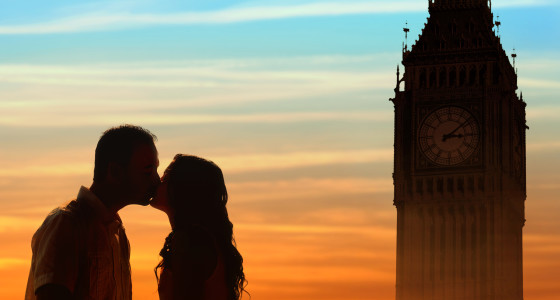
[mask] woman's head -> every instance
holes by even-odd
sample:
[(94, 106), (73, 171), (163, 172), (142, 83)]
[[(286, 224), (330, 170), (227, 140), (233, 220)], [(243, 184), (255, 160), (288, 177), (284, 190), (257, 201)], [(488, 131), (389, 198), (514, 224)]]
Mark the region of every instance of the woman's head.
[(177, 226), (192, 224), (209, 225), (218, 218), (224, 219), (224, 212), (227, 216), (226, 206), (228, 197), (223, 175), (221, 170), (217, 165), (212, 162), (196, 156), (191, 155), (177, 154), (165, 171), (155, 199), (151, 203), (154, 207), (164, 211), (174, 218), (174, 222)]

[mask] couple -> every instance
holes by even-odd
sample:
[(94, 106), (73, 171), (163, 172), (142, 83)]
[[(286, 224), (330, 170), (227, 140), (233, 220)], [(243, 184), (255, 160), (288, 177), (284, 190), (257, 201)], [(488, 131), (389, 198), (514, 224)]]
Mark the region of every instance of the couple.
[(155, 136), (143, 128), (130, 125), (125, 125), (106, 130), (96, 146), (93, 184), (89, 188), (81, 187), (77, 199), (51, 212), (34, 235), (32, 241), (33, 253), (25, 299), (131, 299), (130, 248), (118, 211), (129, 204), (150, 205), (168, 214), (172, 229), (160, 253), (162, 259), (155, 269), (160, 299), (239, 300), (244, 289), (245, 280), (242, 264), (242, 257), (236, 248), (231, 223), (226, 209), (227, 193), (222, 172), (218, 166), (211, 162), (195, 156), (177, 154), (160, 179), (157, 170), (159, 163), (157, 150), (154, 143)]

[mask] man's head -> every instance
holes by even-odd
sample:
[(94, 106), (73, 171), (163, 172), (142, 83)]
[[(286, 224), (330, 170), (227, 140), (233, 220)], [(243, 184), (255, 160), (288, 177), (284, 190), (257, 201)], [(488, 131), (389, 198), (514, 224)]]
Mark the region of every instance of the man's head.
[(145, 129), (137, 126), (129, 125), (122, 125), (120, 126), (111, 128), (104, 132), (97, 145), (95, 153), (94, 183), (110, 186), (116, 197), (120, 198), (123, 205), (134, 204), (138, 204), (145, 205), (149, 204), (149, 200), (154, 194), (160, 180), (157, 171), (159, 164), (158, 156), (154, 141), (157, 137)]

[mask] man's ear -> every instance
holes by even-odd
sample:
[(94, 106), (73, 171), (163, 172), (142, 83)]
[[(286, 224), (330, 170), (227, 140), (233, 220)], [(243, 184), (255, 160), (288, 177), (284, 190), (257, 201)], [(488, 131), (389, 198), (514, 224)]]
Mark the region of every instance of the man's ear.
[(112, 162), (111, 161), (108, 165), (107, 174), (107, 180), (112, 183), (120, 183), (123, 181), (125, 169), (122, 166), (116, 163)]

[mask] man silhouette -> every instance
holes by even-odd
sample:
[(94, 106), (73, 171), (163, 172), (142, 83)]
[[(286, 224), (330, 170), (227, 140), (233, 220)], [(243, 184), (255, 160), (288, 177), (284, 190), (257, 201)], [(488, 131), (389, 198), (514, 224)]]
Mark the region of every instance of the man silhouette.
[(132, 299), (130, 268), (130, 247), (118, 211), (129, 204), (147, 205), (154, 194), (160, 180), (157, 170), (159, 164), (157, 151), (154, 142), (156, 138), (152, 133), (140, 127), (129, 125), (124, 125), (106, 130), (98, 142), (95, 153), (95, 162), (93, 183), (89, 189), (82, 186), (76, 199), (64, 206), (52, 211), (34, 235), (32, 241), (32, 249), (33, 253), (25, 299)]

